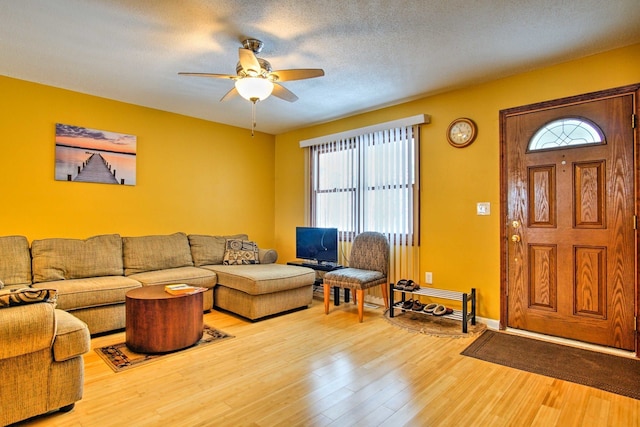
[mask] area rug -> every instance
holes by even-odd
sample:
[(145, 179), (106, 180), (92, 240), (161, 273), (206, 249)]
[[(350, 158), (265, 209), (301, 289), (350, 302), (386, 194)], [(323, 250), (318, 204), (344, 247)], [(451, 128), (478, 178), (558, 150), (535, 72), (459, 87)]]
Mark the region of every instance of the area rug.
[(462, 325), (460, 321), (426, 314), (415, 313), (410, 311), (402, 312), (399, 310), (395, 310), (393, 319), (390, 316), (389, 310), (385, 310), (384, 317), (389, 323), (411, 332), (415, 332), (438, 337), (464, 337), (475, 336), (481, 333), (486, 329), (486, 325), (481, 323), (474, 325), (469, 324), (467, 333), (462, 333)]
[(205, 324), (202, 338), (197, 343), (192, 346), (177, 352), (162, 354), (143, 354), (134, 352), (128, 349), (125, 343), (119, 343), (94, 349), (96, 352), (115, 372), (119, 372), (157, 360), (181, 352), (198, 347), (207, 345), (224, 340), (228, 338), (233, 338), (234, 336), (209, 326)]
[(487, 330), (460, 354), (463, 355), (525, 371), (592, 387), (636, 399), (640, 399), (640, 360), (571, 347), (501, 332)]

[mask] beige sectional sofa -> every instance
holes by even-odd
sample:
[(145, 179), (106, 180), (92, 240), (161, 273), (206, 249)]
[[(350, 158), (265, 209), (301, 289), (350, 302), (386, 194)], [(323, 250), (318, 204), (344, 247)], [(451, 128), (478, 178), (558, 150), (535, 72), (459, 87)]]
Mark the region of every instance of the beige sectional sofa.
[(7, 288), (31, 287), (36, 288), (55, 288), (58, 292), (57, 308), (69, 312), (87, 324), (92, 335), (125, 327), (125, 292), (138, 287), (157, 284), (182, 283), (208, 288), (204, 295), (203, 311), (207, 311), (215, 306), (253, 320), (309, 305), (312, 301), (312, 286), (315, 280), (315, 272), (308, 268), (276, 264), (277, 253), (270, 249), (259, 249), (258, 264), (242, 265), (223, 265), (227, 239), (248, 240), (247, 234), (224, 236), (174, 234), (124, 237), (117, 234), (100, 235), (84, 239), (51, 238), (32, 241), (31, 248), (24, 236), (0, 236), (0, 278)]

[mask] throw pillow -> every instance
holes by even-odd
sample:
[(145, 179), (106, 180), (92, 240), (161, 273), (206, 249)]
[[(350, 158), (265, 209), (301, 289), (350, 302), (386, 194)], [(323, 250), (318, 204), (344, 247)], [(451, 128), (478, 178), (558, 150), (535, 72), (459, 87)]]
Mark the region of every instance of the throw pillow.
[(57, 298), (57, 289), (44, 289), (22, 288), (20, 289), (15, 289), (8, 291), (4, 291), (0, 292), (0, 308), (4, 308), (43, 302), (47, 302), (55, 305)]
[(223, 265), (232, 265), (255, 264), (259, 264), (259, 250), (257, 244), (252, 241), (236, 239), (226, 239), (225, 251), (223, 261)]
[(249, 240), (248, 235), (246, 234), (237, 234), (233, 235), (214, 236), (210, 235), (188, 235), (193, 260), (196, 267), (199, 267), (205, 265), (219, 265), (223, 263), (224, 255), (226, 247), (226, 240), (231, 239)]

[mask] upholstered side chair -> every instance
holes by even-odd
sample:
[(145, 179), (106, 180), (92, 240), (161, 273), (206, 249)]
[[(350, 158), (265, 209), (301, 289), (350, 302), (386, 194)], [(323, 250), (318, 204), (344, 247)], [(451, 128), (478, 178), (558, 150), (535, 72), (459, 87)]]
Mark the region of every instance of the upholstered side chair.
[(385, 307), (389, 307), (388, 295), (389, 242), (383, 234), (376, 232), (363, 232), (355, 237), (350, 253), (349, 267), (329, 272), (325, 274), (323, 282), (324, 288), (324, 300), (325, 314), (329, 313), (330, 288), (335, 286), (353, 291), (358, 308), (359, 323), (363, 321), (364, 301), (364, 291), (375, 286), (382, 286), (382, 291)]

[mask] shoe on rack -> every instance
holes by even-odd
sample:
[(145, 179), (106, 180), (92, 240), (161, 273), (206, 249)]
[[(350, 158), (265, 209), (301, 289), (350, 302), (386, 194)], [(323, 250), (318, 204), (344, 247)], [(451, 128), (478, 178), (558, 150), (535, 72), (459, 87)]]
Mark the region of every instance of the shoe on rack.
[(414, 303), (413, 299), (411, 299), (409, 300), (404, 302), (402, 306), (403, 309), (412, 309)]
[(409, 284), (405, 286), (405, 290), (413, 292), (418, 290), (420, 289), (420, 285), (418, 283), (414, 282), (411, 280), (409, 280)]
[(398, 281), (395, 286), (395, 289), (400, 290), (405, 290), (405, 285), (406, 287), (407, 281), (404, 279), (402, 279)]
[(447, 309), (444, 305), (440, 305), (440, 304), (434, 309), (433, 314), (436, 316), (441, 316), (445, 314), (446, 314)]
[(433, 303), (429, 303), (424, 306), (423, 311), (427, 312), (428, 313), (433, 314), (433, 312), (438, 305), (439, 304)]
[(421, 304), (418, 300), (415, 300), (411, 309), (414, 311), (422, 311), (424, 306), (423, 306), (422, 302)]

